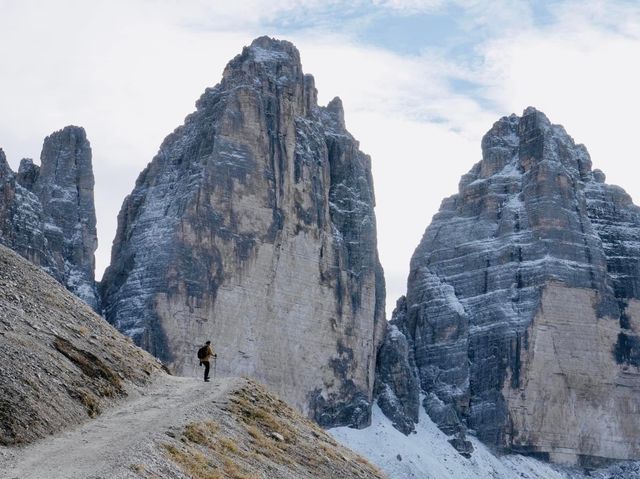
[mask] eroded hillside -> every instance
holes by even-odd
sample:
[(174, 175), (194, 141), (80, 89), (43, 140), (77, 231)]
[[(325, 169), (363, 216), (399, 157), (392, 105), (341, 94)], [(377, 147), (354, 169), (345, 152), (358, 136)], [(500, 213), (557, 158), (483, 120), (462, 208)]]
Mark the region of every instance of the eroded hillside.
[(150, 355), (139, 348), (92, 311), (90, 307), (41, 270), (5, 247), (0, 245), (0, 444), (7, 445), (25, 444), (97, 415), (110, 403), (127, 395), (131, 388), (149, 383), (154, 376), (161, 372), (161, 365)]
[(261, 386), (251, 380), (238, 378), (223, 378), (207, 383), (193, 379), (164, 375), (135, 397), (106, 412), (98, 418), (70, 431), (38, 442), (25, 448), (0, 448), (0, 478), (27, 477), (31, 479), (142, 478), (243, 479), (248, 478), (319, 479), (348, 478), (382, 478), (386, 477), (360, 456), (341, 446), (313, 422), (305, 418)]

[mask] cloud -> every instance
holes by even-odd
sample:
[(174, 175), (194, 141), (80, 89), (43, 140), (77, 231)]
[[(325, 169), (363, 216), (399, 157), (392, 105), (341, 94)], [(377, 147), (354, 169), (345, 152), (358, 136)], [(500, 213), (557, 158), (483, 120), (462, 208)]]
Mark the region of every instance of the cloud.
[(640, 78), (640, 70), (636, 59), (640, 50), (640, 8), (636, 5), (607, 2), (596, 2), (587, 4), (573, 3), (559, 5), (553, 13), (554, 21), (544, 28), (530, 28), (521, 32), (496, 38), (486, 43), (481, 51), (485, 63), (475, 72), (484, 86), (484, 94), (504, 112), (521, 111), (526, 105), (533, 105), (544, 111), (553, 122), (561, 123), (578, 142), (585, 143), (592, 156), (594, 167), (602, 168), (611, 182), (621, 185), (635, 198), (640, 198), (640, 188), (634, 180), (640, 172), (635, 136), (637, 128), (636, 112), (640, 109), (640, 96), (636, 94)]
[[(98, 277), (109, 262), (110, 245), (115, 233), (117, 213), (124, 198), (132, 189), (137, 175), (153, 157), (163, 138), (182, 122), (184, 117), (194, 109), (194, 103), (206, 87), (217, 83), (228, 60), (237, 54), (255, 33), (250, 31), (195, 31), (184, 27), (185, 12), (177, 16), (178, 2), (40, 2), (3, 2), (3, 27), (0, 44), (0, 75), (3, 79), (3, 90), (0, 99), (0, 140), (14, 169), (21, 157), (38, 157), (44, 136), (68, 124), (77, 124), (85, 127), (92, 145), (96, 187), (96, 207), (98, 216), (99, 248), (96, 257)], [(190, 12), (195, 15), (202, 5), (196, 5)]]
[(360, 45), (349, 38), (335, 35), (324, 39), (300, 35), (292, 38), (301, 51), (304, 70), (315, 75), (320, 103), (325, 104), (336, 94), (343, 99), (347, 128), (360, 141), (362, 150), (372, 155), (372, 164), (376, 193), (379, 249), (387, 283), (388, 300), (387, 309), (389, 315), (398, 296), (405, 294), (410, 258), (432, 216), (438, 210), (441, 200), (457, 191), (458, 180), (480, 157), (479, 137), (495, 119), (495, 115), (482, 110), (476, 101), (452, 91), (447, 79), (448, 74), (457, 72), (456, 67), (435, 56), (403, 57), (383, 49)]
[(389, 9), (396, 10), (411, 14), (419, 12), (421, 13), (437, 11), (446, 6), (448, 2), (445, 0), (373, 0), (373, 4), (377, 6)]
[[(622, 185), (634, 198), (640, 198), (640, 187), (635, 180), (640, 173), (636, 141), (637, 115), (640, 105), (637, 87), (640, 83), (640, 69), (636, 60), (640, 47), (640, 5), (623, 2), (555, 2), (544, 9), (525, 2), (465, 2), (464, 14), (460, 18), (461, 28), (469, 33), (464, 42), (475, 37), (479, 42), (459, 55), (452, 55), (450, 49), (424, 47), (418, 55), (406, 55), (361, 43), (356, 36), (341, 38), (335, 46), (328, 42), (306, 41), (303, 35), (298, 41), (308, 70), (316, 74), (321, 100), (324, 92), (342, 95), (345, 104), (348, 127), (372, 156), (377, 194), (380, 251), (388, 282), (388, 312), (399, 294), (404, 292), (410, 256), (441, 200), (457, 191), (457, 181), (480, 157), (480, 141), (482, 136), (500, 116), (521, 112), (530, 104), (544, 111), (553, 122), (563, 124), (578, 142), (586, 143), (596, 168), (604, 169), (610, 183)], [(413, 2), (402, 2), (393, 8), (414, 8)], [(427, 1), (426, 9), (439, 7)], [(469, 88), (461, 89), (460, 82), (465, 82)]]
[[(9, 29), (3, 31), (0, 52), (4, 59), (0, 72), (5, 80), (5, 93), (0, 96), (0, 109), (14, 114), (0, 117), (1, 142), (15, 168), (21, 156), (38, 156), (43, 137), (71, 122), (86, 127), (93, 148), (100, 247), (97, 253), (98, 276), (109, 261), (110, 244), (115, 234), (117, 214), (124, 196), (130, 192), (139, 173), (152, 158), (165, 135), (172, 131), (192, 109), (195, 101), (206, 87), (216, 84), (227, 61), (261, 32), (259, 24), (271, 21), (275, 12), (293, 9), (293, 17), (306, 9), (326, 8), (319, 3), (300, 6), (295, 2), (276, 2), (270, 14), (254, 8), (260, 2), (250, 2), (227, 9), (208, 2), (192, 2), (187, 10), (174, 2), (149, 3), (142, 1), (91, 4), (71, 1), (58, 3), (38, 2), (15, 3), (4, 15)], [(339, 94), (345, 101), (348, 125), (373, 157), (375, 177), (389, 177), (398, 183), (377, 182), (380, 242), (391, 245), (381, 253), (389, 275), (403, 276), (410, 255), (432, 213), (403, 228), (389, 211), (402, 205), (402, 197), (394, 193), (394, 184), (409, 186), (414, 195), (403, 196), (431, 213), (438, 207), (440, 193), (425, 202), (420, 196), (421, 187), (415, 180), (423, 176), (435, 179), (440, 173), (418, 152), (430, 153), (442, 166), (454, 160), (444, 152), (436, 152), (430, 137), (446, 137), (453, 128), (463, 133), (450, 135), (462, 137), (468, 129), (460, 124), (465, 117), (480, 119), (483, 115), (473, 100), (450, 93), (442, 72), (449, 66), (438, 57), (406, 58), (386, 50), (359, 45), (350, 35), (326, 32), (324, 23), (287, 36), (300, 48), (305, 71), (315, 74), (322, 103)], [(396, 236), (385, 226), (389, 224), (402, 236), (401, 246), (394, 246)], [(450, 185), (454, 188), (460, 169), (451, 178)], [(431, 190), (430, 178), (423, 183)], [(412, 234), (401, 233), (408, 228)]]
[[(640, 5), (624, 2), (529, 2), (458, 0), (297, 1), (293, 0), (218, 2), (199, 0), (114, 0), (110, 2), (3, 0), (0, 39), (0, 75), (3, 80), (0, 103), (0, 143), (15, 168), (21, 156), (38, 157), (43, 137), (69, 123), (85, 126), (93, 148), (100, 247), (97, 256), (98, 274), (107, 265), (118, 210), (140, 171), (152, 159), (163, 138), (183, 121), (204, 89), (218, 82), (225, 64), (257, 35), (267, 34), (291, 40), (300, 48), (304, 71), (314, 74), (322, 104), (338, 94), (344, 101), (347, 126), (372, 158), (376, 190), (380, 252), (388, 283), (388, 311), (405, 288), (411, 254), (443, 197), (456, 193), (459, 177), (480, 159), (480, 138), (500, 116), (522, 111), (528, 105), (538, 106), (589, 148), (596, 166), (638, 198), (635, 134), (635, 112), (639, 110), (637, 54), (640, 49)], [(415, 16), (406, 37), (420, 42), (410, 54), (382, 41), (374, 42), (375, 32), (391, 18)], [(431, 20), (430, 29), (446, 16), (453, 30), (419, 36), (422, 21)]]

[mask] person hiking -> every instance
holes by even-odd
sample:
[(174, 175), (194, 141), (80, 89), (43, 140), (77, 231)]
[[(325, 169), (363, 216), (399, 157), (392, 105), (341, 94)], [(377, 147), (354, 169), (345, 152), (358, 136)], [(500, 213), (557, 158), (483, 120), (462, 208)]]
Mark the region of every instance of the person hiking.
[(217, 355), (211, 345), (211, 341), (206, 341), (205, 345), (201, 347), (198, 351), (198, 358), (200, 361), (200, 366), (205, 366), (204, 377), (204, 381), (209, 383), (210, 362), (212, 358), (216, 359)]

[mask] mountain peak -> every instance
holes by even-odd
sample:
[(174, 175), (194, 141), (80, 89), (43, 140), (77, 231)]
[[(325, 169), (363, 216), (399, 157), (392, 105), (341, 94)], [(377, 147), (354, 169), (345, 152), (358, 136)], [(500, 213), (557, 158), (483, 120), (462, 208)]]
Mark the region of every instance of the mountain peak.
[(520, 120), (521, 128), (524, 127), (524, 131), (529, 131), (535, 129), (540, 129), (545, 130), (553, 125), (545, 114), (541, 111), (534, 107), (530, 106), (524, 110)]
[(291, 42), (284, 40), (280, 40), (266, 36), (262, 36), (253, 40), (249, 47), (246, 48), (253, 56), (256, 61), (264, 62), (269, 61), (274, 61), (278, 62), (294, 60), (299, 60), (299, 53), (296, 47)]
[[(561, 125), (553, 124), (544, 113), (533, 107), (527, 107), (520, 116), (514, 114), (500, 118), (485, 135), (482, 140), (483, 159), (471, 173), (463, 178), (463, 184), (470, 180), (481, 178), (485, 179), (500, 172), (507, 166), (512, 170), (524, 173), (530, 170), (532, 166), (542, 161), (560, 163), (565, 167), (578, 172), (581, 179), (585, 180), (591, 173), (592, 164), (589, 154), (583, 145), (576, 144), (572, 138)], [(569, 150), (573, 154), (565, 154), (564, 150)]]
[(298, 50), (292, 43), (285, 40), (279, 40), (264, 36), (255, 39), (248, 47), (244, 47), (241, 53), (231, 60), (227, 65), (223, 74), (223, 83), (227, 80), (237, 85), (237, 82), (253, 84), (256, 79), (268, 79), (281, 84), (298, 84), (302, 85), (303, 81), (302, 67)]
[[(102, 304), (107, 319), (164, 360), (179, 374), (201, 374), (192, 362), (192, 350), (203, 335), (216, 339), (219, 372), (250, 375), (278, 388), (278, 393), (324, 426), (347, 424), (361, 427), (368, 423), (375, 356), (384, 324), (384, 283), (376, 249), (374, 199), (369, 157), (359, 150), (357, 142), (345, 129), (340, 99), (332, 101), (327, 108), (318, 108), (314, 78), (303, 73), (298, 51), (290, 42), (260, 36), (227, 64), (221, 84), (207, 90), (184, 125), (168, 136), (150, 167), (142, 174), (122, 208), (112, 254), (113, 259), (102, 280)], [(160, 304), (154, 299), (161, 291), (168, 303)]]
[[(584, 145), (576, 144), (561, 125), (552, 124), (543, 113), (529, 106), (519, 118), (516, 114), (498, 120), (482, 140), (482, 159), (461, 180), (458, 193), (443, 202), (412, 258), (405, 305), (395, 311), (392, 323), (398, 330), (396, 341), (385, 341), (379, 361), (380, 398), (383, 411), (406, 431), (411, 429), (417, 402), (405, 384), (420, 384), (425, 410), (446, 434), (459, 433), (453, 446), (469, 452), (463, 436), (468, 426), (480, 440), (501, 448), (545, 454), (551, 461), (575, 463), (591, 458), (635, 459), (640, 456), (640, 447), (631, 445), (640, 431), (638, 417), (626, 412), (638, 407), (638, 398), (630, 391), (640, 383), (637, 377), (626, 379), (628, 369), (640, 366), (638, 347), (640, 343), (640, 281), (637, 274), (640, 261), (640, 211), (622, 189), (606, 184), (603, 172), (591, 170), (591, 161)], [(625, 377), (626, 389), (615, 386), (618, 377)], [(557, 371), (562, 371), (562, 380), (547, 380)], [(600, 332), (604, 323), (611, 331), (605, 338)], [(407, 344), (414, 349), (407, 355), (400, 354)]]
[(61, 129), (54, 132), (49, 135), (44, 141), (50, 141), (55, 139), (59, 139), (68, 142), (71, 138), (76, 138), (80, 141), (87, 141), (87, 136), (84, 128), (80, 126), (72, 125), (67, 125)]
[(546, 115), (540, 110), (533, 106), (528, 106), (523, 110), (522, 117), (524, 117), (530, 115), (540, 115), (544, 118), (547, 119)]
[(344, 116), (344, 109), (342, 101), (339, 97), (336, 96), (327, 104), (326, 109), (328, 113), (330, 113), (337, 125), (341, 130), (346, 128)]
[(222, 81), (214, 90), (228, 91), (240, 87), (247, 87), (253, 89), (269, 96), (282, 94), (286, 92), (286, 96), (292, 99), (297, 113), (303, 116), (309, 111), (305, 104), (314, 98), (313, 94), (306, 94), (305, 85), (305, 77), (303, 73), (299, 52), (292, 43), (264, 36), (256, 39), (248, 46), (243, 48), (242, 52), (230, 61), (225, 68)]
[(7, 200), (0, 210), (0, 222), (4, 223), (0, 242), (42, 267), (51, 275), (95, 309), (98, 303), (94, 282), (94, 253), (97, 246), (97, 240), (94, 198), (94, 180), (91, 156), (91, 149), (84, 127), (68, 126), (51, 134), (44, 140), (39, 167), (30, 159), (22, 159), (17, 174), (14, 174), (0, 155), (0, 176), (11, 176), (13, 180), (0, 185), (0, 195)]
[(0, 169), (5, 170), (9, 169), (9, 166), (6, 159), (6, 156), (2, 148), (0, 148)]

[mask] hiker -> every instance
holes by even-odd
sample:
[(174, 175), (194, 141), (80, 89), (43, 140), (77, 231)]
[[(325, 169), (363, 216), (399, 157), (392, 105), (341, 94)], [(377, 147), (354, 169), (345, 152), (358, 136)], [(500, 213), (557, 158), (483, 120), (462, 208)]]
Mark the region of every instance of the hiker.
[(217, 357), (211, 345), (211, 341), (206, 341), (205, 345), (201, 347), (198, 351), (198, 358), (200, 361), (200, 366), (205, 366), (204, 377), (204, 381), (209, 383), (210, 362), (212, 358), (216, 359)]

